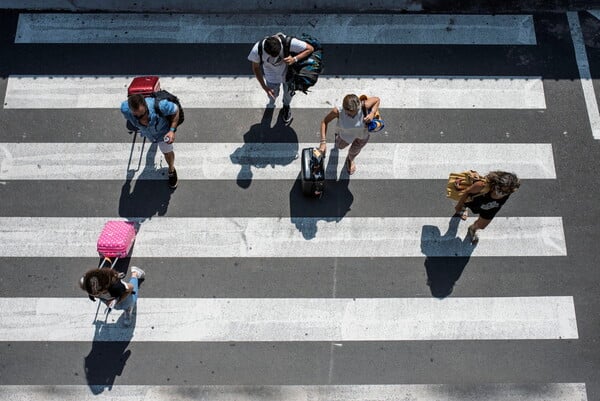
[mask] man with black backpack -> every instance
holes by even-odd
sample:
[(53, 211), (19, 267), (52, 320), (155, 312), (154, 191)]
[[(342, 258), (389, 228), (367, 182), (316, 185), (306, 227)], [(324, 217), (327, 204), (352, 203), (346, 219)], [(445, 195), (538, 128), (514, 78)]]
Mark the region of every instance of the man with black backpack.
[(127, 125), (152, 142), (157, 142), (160, 150), (163, 154), (168, 165), (168, 181), (170, 189), (176, 189), (178, 182), (177, 173), (174, 164), (175, 157), (174, 155), (173, 144), (177, 127), (182, 120), (183, 112), (175, 101), (150, 96), (145, 97), (141, 94), (133, 94), (128, 96), (128, 100), (121, 103), (121, 110), (128, 123)]
[(253, 47), (247, 59), (252, 62), (252, 69), (263, 90), (267, 93), (269, 100), (268, 107), (274, 107), (275, 100), (279, 94), (281, 84), (283, 84), (283, 103), (282, 116), (283, 120), (286, 124), (290, 123), (292, 119), (290, 105), (293, 93), (289, 86), (288, 79), (288, 67), (308, 57), (314, 50), (312, 45), (304, 41), (281, 34), (278, 34), (268, 37), (256, 43)]

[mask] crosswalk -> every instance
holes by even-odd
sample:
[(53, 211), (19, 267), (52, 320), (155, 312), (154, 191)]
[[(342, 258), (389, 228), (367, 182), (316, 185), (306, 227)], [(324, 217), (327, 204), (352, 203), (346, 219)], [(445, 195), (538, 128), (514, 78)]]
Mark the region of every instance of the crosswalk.
[[(14, 116), (24, 116), (22, 125), (3, 134), (0, 144), (0, 189), (18, 193), (18, 201), (0, 209), (0, 265), (12, 274), (16, 271), (41, 285), (23, 283), (22, 289), (0, 282), (0, 399), (257, 400), (574, 400), (587, 401), (586, 376), (564, 371), (579, 337), (577, 293), (558, 285), (540, 289), (539, 277), (568, 267), (571, 240), (562, 215), (560, 191), (554, 190), (562, 174), (554, 141), (545, 129), (557, 111), (553, 83), (545, 82), (535, 16), (421, 15), (323, 15), (254, 16), (182, 15), (165, 20), (159, 15), (115, 14), (19, 14), (12, 51), (62, 44), (82, 57), (101, 50), (97, 76), (68, 65), (61, 74), (59, 55), (45, 55), (53, 70), (21, 71), (18, 62), (7, 78), (1, 119), (11, 126)], [(317, 35), (330, 48), (328, 69), (308, 97), (298, 93), (293, 103), (294, 123), (286, 128), (269, 109), (246, 60), (252, 41), (270, 32), (301, 32)], [(357, 159), (358, 171), (350, 178), (344, 168), (345, 151), (334, 150), (330, 139), (326, 171), (327, 191), (320, 200), (303, 198), (298, 188), (299, 150), (317, 143), (318, 121), (350, 90), (381, 96), (386, 131), (374, 136)], [(80, 274), (97, 263), (95, 241), (105, 220), (118, 218), (136, 222), (139, 230), (131, 259), (123, 260), (119, 268), (138, 265), (147, 271), (133, 326), (125, 326), (118, 311), (106, 315), (76, 287)], [(132, 75), (160, 74), (163, 87), (179, 95), (187, 113), (175, 147), (180, 187), (173, 193), (165, 183), (166, 163), (156, 146), (127, 135), (118, 108)], [(452, 219), (453, 205), (443, 197), (447, 173), (471, 168), (483, 172), (497, 169), (516, 172), (524, 183), (474, 245), (465, 239), (468, 223)], [(179, 65), (177, 73), (158, 60), (156, 70), (136, 70), (123, 65), (121, 45), (156, 53), (168, 44), (191, 46), (211, 63)], [(371, 52), (410, 52), (425, 51), (417, 62), (427, 73), (408, 74), (383, 54), (370, 60), (367, 75), (360, 74), (361, 55)], [(477, 56), (462, 62), (428, 59), (432, 48), (456, 61), (451, 52), (484, 52), (507, 63), (501, 67), (477, 66)], [(238, 51), (239, 66), (231, 66), (222, 49)], [(449, 120), (450, 130), (442, 130), (435, 120)], [(407, 123), (429, 117), (408, 130)], [(505, 287), (496, 281), (519, 282)], [(540, 207), (540, 197), (551, 206)]]

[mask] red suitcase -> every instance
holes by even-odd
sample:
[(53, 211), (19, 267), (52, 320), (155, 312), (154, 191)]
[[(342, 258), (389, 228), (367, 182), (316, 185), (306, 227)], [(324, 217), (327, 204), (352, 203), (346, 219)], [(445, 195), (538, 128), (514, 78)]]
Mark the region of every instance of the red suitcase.
[(128, 96), (134, 94), (141, 94), (145, 96), (149, 96), (153, 93), (161, 90), (158, 76), (143, 76), (139, 77), (135, 77), (132, 81), (128, 88)]

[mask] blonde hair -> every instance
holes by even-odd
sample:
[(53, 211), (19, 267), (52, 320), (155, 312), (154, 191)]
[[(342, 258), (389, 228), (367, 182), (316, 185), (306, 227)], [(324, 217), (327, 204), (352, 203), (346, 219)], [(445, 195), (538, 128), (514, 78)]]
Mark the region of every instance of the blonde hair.
[(346, 110), (350, 112), (353, 112), (359, 109), (361, 103), (357, 95), (353, 94), (349, 94), (344, 97), (342, 105), (344, 110)]

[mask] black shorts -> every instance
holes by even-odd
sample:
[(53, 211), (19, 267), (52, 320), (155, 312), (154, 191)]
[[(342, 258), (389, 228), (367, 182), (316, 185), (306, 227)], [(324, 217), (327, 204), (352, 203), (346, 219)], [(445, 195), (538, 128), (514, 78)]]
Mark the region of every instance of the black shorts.
[(500, 209), (501, 208), (495, 208), (488, 210), (484, 210), (477, 206), (479, 205), (473, 205), (465, 202), (465, 206), (469, 208), (472, 212), (473, 213), (477, 214), (482, 218), (488, 220), (492, 220)]

